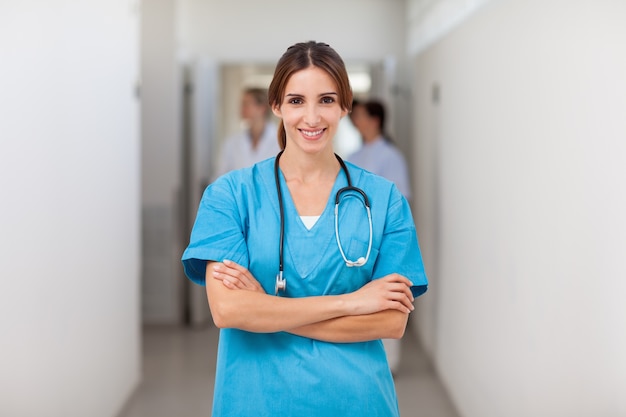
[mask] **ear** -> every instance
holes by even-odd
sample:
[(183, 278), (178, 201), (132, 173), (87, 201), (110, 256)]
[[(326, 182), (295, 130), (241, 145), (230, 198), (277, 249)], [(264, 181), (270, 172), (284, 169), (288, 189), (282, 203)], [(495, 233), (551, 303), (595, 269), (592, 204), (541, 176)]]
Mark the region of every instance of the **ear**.
[(280, 106), (276, 105), (272, 105), (271, 108), (274, 115), (279, 118), (282, 118), (282, 114), (280, 108)]
[(348, 110), (346, 109), (342, 109), (341, 115), (341, 119), (342, 118), (349, 114)]

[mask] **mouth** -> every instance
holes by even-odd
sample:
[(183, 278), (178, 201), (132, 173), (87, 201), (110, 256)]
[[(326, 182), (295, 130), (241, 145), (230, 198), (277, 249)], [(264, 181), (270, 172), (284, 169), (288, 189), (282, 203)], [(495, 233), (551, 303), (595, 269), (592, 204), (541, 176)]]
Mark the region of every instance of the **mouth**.
[(307, 130), (299, 129), (303, 136), (308, 139), (316, 139), (320, 137), (325, 131), (326, 130), (324, 127), (323, 129), (311, 130)]

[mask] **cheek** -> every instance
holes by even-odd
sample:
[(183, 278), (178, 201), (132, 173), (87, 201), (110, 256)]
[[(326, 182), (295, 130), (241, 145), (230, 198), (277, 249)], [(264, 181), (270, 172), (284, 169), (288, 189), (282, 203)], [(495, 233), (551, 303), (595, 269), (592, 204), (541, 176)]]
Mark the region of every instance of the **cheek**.
[(327, 121), (329, 123), (333, 125), (338, 125), (341, 119), (344, 115), (344, 112), (337, 111), (335, 108), (334, 110), (330, 110), (327, 112), (325, 112), (324, 117)]
[(287, 126), (291, 126), (296, 125), (301, 118), (298, 112), (293, 110), (288, 110), (290, 111), (283, 111), (282, 114), (283, 123)]

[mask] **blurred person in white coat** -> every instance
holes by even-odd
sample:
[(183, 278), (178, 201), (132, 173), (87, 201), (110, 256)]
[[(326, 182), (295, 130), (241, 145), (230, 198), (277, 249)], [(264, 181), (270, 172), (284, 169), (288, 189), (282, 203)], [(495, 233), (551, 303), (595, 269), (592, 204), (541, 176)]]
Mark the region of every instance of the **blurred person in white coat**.
[[(351, 162), (373, 173), (383, 177), (393, 182), (410, 203), (411, 191), (407, 166), (404, 156), (394, 144), (384, 130), (386, 113), (384, 105), (376, 100), (361, 102), (354, 100), (350, 119), (362, 137), (362, 147), (346, 158)], [(382, 339), (384, 344), (390, 368), (393, 374), (397, 374), (401, 352), (399, 339)]]
[(242, 94), (241, 109), (241, 117), (245, 124), (245, 129), (226, 139), (222, 146), (219, 159), (217, 163), (217, 169), (214, 175), (214, 179), (230, 171), (250, 166), (255, 163), (274, 156), (280, 151), (277, 136), (277, 125), (270, 119), (271, 111), (268, 101), (267, 90), (255, 87), (245, 89)]

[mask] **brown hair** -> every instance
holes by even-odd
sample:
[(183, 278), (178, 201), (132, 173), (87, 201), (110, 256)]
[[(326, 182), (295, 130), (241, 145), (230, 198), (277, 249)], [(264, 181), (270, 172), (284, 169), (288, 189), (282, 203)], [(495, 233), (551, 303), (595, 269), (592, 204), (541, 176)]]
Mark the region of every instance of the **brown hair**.
[[(343, 110), (351, 111), (353, 95), (344, 62), (337, 52), (327, 44), (313, 41), (291, 45), (278, 61), (268, 92), (270, 106), (276, 106), (280, 107), (287, 84), (290, 78), (295, 72), (311, 67), (317, 67), (327, 72), (337, 85), (340, 104)], [(281, 149), (285, 148), (287, 139), (282, 119), (278, 129), (278, 141)]]

